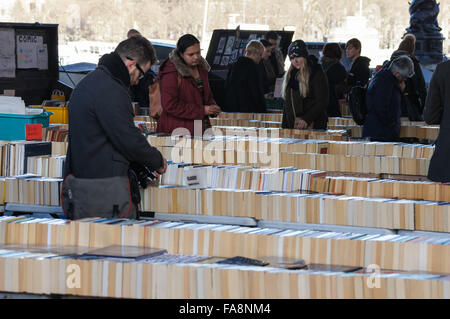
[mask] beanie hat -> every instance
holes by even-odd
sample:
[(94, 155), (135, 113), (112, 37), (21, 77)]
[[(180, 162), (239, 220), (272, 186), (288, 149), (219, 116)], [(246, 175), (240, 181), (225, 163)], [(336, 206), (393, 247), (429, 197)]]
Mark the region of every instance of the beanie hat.
[(303, 40), (295, 40), (295, 41), (291, 43), (288, 49), (288, 52), (289, 58), (294, 59), (292, 58), (298, 57), (302, 57), (307, 58), (309, 54), (305, 43)]
[(415, 49), (415, 45), (416, 39), (414, 35), (412, 34), (406, 34), (404, 37), (404, 38), (400, 44), (398, 50), (406, 51), (409, 54), (413, 54)]
[(186, 51), (186, 49), (193, 45), (201, 43), (200, 42), (194, 35), (190, 34), (186, 34), (179, 38), (179, 39), (177, 43), (177, 47), (178, 51), (182, 54)]

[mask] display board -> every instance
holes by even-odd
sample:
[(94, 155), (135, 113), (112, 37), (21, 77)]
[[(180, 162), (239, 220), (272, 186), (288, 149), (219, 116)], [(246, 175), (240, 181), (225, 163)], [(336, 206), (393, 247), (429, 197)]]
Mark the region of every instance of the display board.
[[(239, 30), (219, 29), (213, 31), (213, 33), (206, 58), (211, 67), (211, 71), (223, 70), (227, 70), (230, 64), (234, 63), (238, 57), (243, 56), (245, 48), (249, 41), (256, 39), (257, 40), (262, 39), (268, 31)], [(275, 31), (279, 37), (279, 46), (285, 58), (286, 57), (288, 48), (292, 40), (294, 33), (293, 31)]]
[(49, 99), (52, 91), (59, 77), (58, 66), (58, 25), (42, 24), (37, 23), (33, 24), (17, 23), (0, 23), (0, 94), (8, 94), (14, 91), (14, 95), (22, 97), (26, 105), (41, 104), (43, 100)]
[[(225, 91), (224, 86), (225, 80), (227, 76), (230, 65), (236, 61), (239, 57), (243, 55), (246, 46), (248, 42), (254, 39), (261, 40), (268, 31), (258, 30), (243, 30), (217, 29), (212, 32), (213, 33), (206, 58), (211, 67), (211, 70), (209, 80), (212, 92), (216, 101), (219, 106), (223, 105)], [(293, 31), (281, 31), (273, 30), (279, 35), (279, 45), (284, 57), (286, 57), (288, 48), (292, 40), (294, 33)]]

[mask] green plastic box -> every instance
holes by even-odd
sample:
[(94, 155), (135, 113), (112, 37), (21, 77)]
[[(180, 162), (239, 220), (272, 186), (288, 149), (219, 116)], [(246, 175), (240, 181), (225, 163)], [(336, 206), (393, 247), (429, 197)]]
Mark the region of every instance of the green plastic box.
[(42, 112), (41, 114), (33, 115), (6, 114), (0, 113), (0, 140), (26, 140), (25, 129), (25, 124), (42, 124), (43, 129), (44, 128), (49, 126), (49, 117), (54, 113), (50, 112)]

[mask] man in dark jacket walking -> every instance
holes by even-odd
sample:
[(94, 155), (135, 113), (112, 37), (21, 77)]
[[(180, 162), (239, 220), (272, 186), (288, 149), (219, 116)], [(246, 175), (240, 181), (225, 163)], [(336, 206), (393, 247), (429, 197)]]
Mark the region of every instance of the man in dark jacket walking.
[(404, 82), (414, 74), (414, 66), (412, 60), (407, 56), (400, 56), (392, 62), (389, 68), (380, 70), (371, 81), (368, 87), (366, 96), (367, 114), (363, 129), (363, 137), (367, 137), (374, 141), (393, 142), (399, 140), (400, 128), (401, 104), (402, 95), (406, 85)]
[[(86, 76), (77, 86), (73, 92), (69, 104), (69, 145), (65, 169), (65, 177), (72, 176), (81, 180), (95, 180), (90, 187), (92, 191), (101, 193), (102, 189), (96, 189), (96, 185), (107, 184), (108, 179), (118, 177), (117, 183), (127, 180), (125, 184), (131, 197), (128, 176), (130, 162), (139, 163), (160, 174), (164, 173), (167, 165), (165, 160), (159, 151), (155, 148), (150, 146), (146, 139), (140, 131), (134, 124), (133, 118), (134, 114), (128, 90), (131, 85), (137, 84), (139, 80), (151, 66), (151, 62), (155, 55), (153, 46), (146, 38), (135, 36), (120, 43), (114, 52), (103, 56), (97, 69)], [(98, 196), (90, 202), (83, 203), (86, 216), (74, 216), (78, 218), (96, 216), (98, 207), (102, 196)], [(125, 206), (125, 211), (121, 211), (120, 207), (115, 207), (116, 212), (111, 212), (110, 217), (123, 217), (132, 218), (136, 217), (136, 206), (130, 203)], [(111, 203), (111, 210), (114, 203)]]
[(361, 56), (361, 43), (358, 39), (354, 38), (349, 40), (346, 44), (346, 54), (349, 59), (353, 61), (350, 71), (348, 72), (348, 76), (347, 80), (348, 92), (354, 86), (359, 85), (363, 87), (368, 83), (371, 74), (369, 66), (371, 61), (368, 57)]
[(260, 113), (266, 112), (266, 109), (264, 95), (262, 73), (259, 66), (264, 50), (263, 44), (260, 41), (254, 40), (247, 45), (244, 56), (238, 58), (237, 62), (233, 64), (228, 74), (226, 82), (226, 105), (225, 110), (229, 112)]
[(424, 118), (427, 124), (434, 125), (440, 125), (439, 135), (437, 139), (434, 153), (430, 163), (428, 177), (431, 181), (450, 183), (450, 172), (448, 163), (450, 158), (450, 71), (450, 61), (446, 61), (438, 65), (432, 76), (424, 110)]

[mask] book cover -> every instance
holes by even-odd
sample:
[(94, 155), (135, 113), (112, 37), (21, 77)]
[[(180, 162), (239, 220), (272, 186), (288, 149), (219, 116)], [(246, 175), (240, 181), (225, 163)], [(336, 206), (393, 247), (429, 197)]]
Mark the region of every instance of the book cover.
[(113, 246), (109, 246), (84, 253), (83, 256), (113, 257), (124, 258), (128, 258), (136, 260), (140, 260), (146, 258), (163, 254), (168, 252), (164, 249), (145, 247), (129, 246), (111, 245)]

